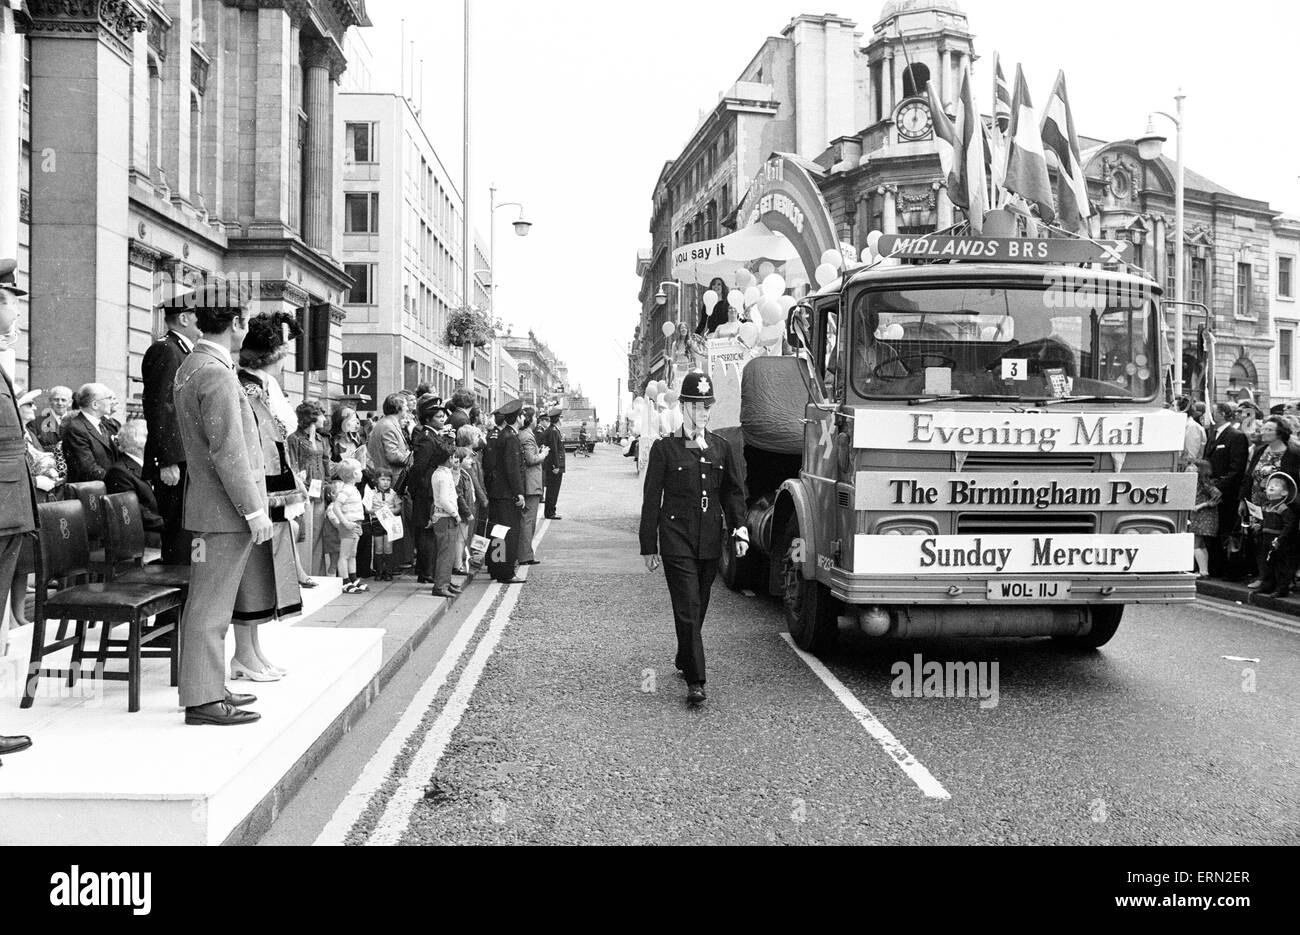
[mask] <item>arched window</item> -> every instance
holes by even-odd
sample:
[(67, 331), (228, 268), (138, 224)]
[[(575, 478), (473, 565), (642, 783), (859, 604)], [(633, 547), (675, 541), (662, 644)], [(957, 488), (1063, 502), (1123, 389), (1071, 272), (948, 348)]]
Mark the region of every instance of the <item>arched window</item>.
[(927, 65), (916, 63), (905, 68), (903, 72), (902, 84), (904, 98), (926, 94), (926, 84), (930, 79), (930, 73)]

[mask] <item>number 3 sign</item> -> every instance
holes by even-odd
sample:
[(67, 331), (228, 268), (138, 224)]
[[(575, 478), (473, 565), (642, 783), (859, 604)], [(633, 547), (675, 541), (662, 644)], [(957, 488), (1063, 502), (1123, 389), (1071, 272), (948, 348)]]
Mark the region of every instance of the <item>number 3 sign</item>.
[(1002, 380), (1011, 380), (1022, 381), (1028, 379), (1027, 359), (1013, 358), (1002, 358)]

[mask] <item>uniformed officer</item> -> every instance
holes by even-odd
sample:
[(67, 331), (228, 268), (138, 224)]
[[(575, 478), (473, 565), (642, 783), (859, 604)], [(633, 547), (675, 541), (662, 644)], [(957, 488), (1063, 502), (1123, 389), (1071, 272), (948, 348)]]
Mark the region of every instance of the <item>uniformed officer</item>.
[(510, 400), (493, 413), (499, 429), (496, 437), (490, 441), (485, 461), (485, 478), (489, 500), (489, 524), (505, 526), (508, 531), (503, 541), (493, 541), (489, 547), (487, 563), (492, 579), (507, 584), (522, 584), (524, 579), (516, 577), (519, 535), (522, 523), (522, 511), (525, 504), (525, 472), (517, 426), (521, 417), (523, 406), (521, 400)]
[(648, 570), (655, 571), (662, 562), (672, 602), (678, 643), (676, 662), (688, 685), (688, 703), (695, 704), (705, 701), (705, 662), (701, 631), (722, 548), (735, 547), (737, 557), (743, 557), (748, 547), (748, 533), (744, 523), (745, 492), (736, 456), (724, 438), (706, 430), (714, 398), (710, 378), (702, 372), (689, 372), (683, 379), (679, 393), (683, 418), (682, 430), (654, 442), (649, 455), (640, 525), (641, 552)]

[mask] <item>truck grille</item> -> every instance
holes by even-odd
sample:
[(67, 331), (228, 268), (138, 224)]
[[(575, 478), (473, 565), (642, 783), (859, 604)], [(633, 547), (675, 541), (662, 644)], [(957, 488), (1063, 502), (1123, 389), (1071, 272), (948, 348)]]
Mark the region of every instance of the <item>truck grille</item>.
[(1097, 456), (1088, 454), (1048, 454), (1044, 453), (1004, 454), (993, 452), (971, 452), (965, 459), (962, 470), (967, 471), (1082, 471), (1091, 472), (1097, 469)]
[(1057, 533), (1091, 534), (1096, 532), (1097, 520), (1095, 513), (1053, 513), (1049, 514), (1033, 513), (970, 512), (957, 515), (957, 534), (1028, 534)]

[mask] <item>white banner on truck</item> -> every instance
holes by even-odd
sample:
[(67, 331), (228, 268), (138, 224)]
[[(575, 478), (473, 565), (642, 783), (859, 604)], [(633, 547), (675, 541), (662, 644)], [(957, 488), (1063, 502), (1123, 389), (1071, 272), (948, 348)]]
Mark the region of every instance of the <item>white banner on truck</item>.
[(857, 510), (893, 510), (897, 509), (972, 512), (1017, 510), (1032, 511), (1077, 508), (1093, 511), (1130, 511), (1141, 508), (1188, 510), (1195, 504), (1196, 475), (1189, 473), (1065, 473), (1049, 476), (1000, 472), (955, 474), (902, 469), (891, 471), (862, 471), (857, 474), (855, 489)]
[(1072, 573), (1085, 574), (1162, 573), (1190, 571), (1193, 565), (1193, 534), (1093, 535), (1047, 533), (1038, 535), (939, 535), (923, 536), (855, 535), (853, 573), (923, 575), (1054, 574)]
[(854, 447), (911, 451), (947, 451), (1021, 453), (1175, 452), (1183, 448), (1187, 416), (1170, 410), (1129, 411), (1100, 409), (1084, 412), (1015, 412), (930, 409), (922, 406), (903, 409), (854, 409)]

